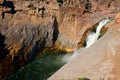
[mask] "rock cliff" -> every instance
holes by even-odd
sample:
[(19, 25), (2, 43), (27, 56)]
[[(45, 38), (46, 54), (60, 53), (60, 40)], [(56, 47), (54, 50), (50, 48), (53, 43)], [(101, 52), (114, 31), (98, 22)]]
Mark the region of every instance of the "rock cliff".
[(107, 27), (108, 29), (104, 36), (100, 39), (93, 45), (90, 47), (86, 49), (87, 48), (82, 48), (79, 50), (77, 55), (73, 58), (64, 66), (49, 78), (48, 80), (80, 80), (84, 79), (91, 80), (118, 80), (120, 79), (119, 74), (119, 69), (120, 65), (119, 62), (120, 58), (119, 55), (120, 41), (119, 43), (120, 37), (120, 20), (119, 22), (120, 17), (120, 13), (116, 15), (115, 20), (110, 23), (104, 27)]
[[(81, 47), (84, 43), (85, 39), (84, 39), (87, 34), (88, 33), (93, 30), (95, 24), (99, 22), (102, 18), (114, 17), (115, 13), (119, 11), (120, 7), (119, 5), (120, 1), (118, 0), (66, 0), (65, 1), (59, 0), (39, 0), (33, 1), (17, 0), (9, 1), (11, 0), (6, 0), (6, 1), (2, 3), (4, 4), (0, 3), (2, 7), (0, 8), (1, 12), (0, 19), (0, 76), (5, 76), (27, 64), (35, 57), (33, 56), (40, 56), (48, 54), (46, 53), (48, 52), (44, 53), (46, 54), (38, 53), (44, 50), (46, 48), (53, 49), (49, 51), (55, 50), (57, 49), (58, 51), (65, 50), (72, 51), (76, 49), (77, 47)], [(55, 45), (55, 49), (53, 48)]]

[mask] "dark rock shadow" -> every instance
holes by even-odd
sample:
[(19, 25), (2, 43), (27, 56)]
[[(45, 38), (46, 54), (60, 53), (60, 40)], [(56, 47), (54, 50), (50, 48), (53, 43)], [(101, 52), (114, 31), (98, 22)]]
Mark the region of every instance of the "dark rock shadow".
[(0, 63), (2, 61), (7, 54), (9, 54), (9, 52), (5, 47), (6, 45), (4, 43), (5, 38), (0, 32)]
[(7, 11), (6, 11), (2, 13), (2, 18), (4, 18), (5, 14), (6, 13), (15, 14), (16, 12), (14, 8), (15, 8), (14, 3), (12, 1), (8, 1), (4, 0), (3, 5), (3, 7), (12, 9)]
[(42, 15), (41, 13), (42, 19), (45, 15), (45, 7), (43, 5), (43, 7), (38, 9), (38, 12), (42, 11)]
[(36, 42), (35, 47), (35, 51), (37, 52), (41, 52), (39, 51), (43, 49), (44, 47), (45, 49), (46, 41), (47, 37), (48, 39), (48, 32), (45, 37), (42, 39)]
[(30, 62), (29, 60), (30, 63), (35, 60), (35, 56), (36, 54), (44, 49), (46, 44), (46, 39), (48, 35), (47, 33), (47, 36), (39, 41), (37, 41), (35, 45), (32, 49), (30, 53)]
[(53, 37), (52, 42), (53, 40), (53, 45), (54, 45), (58, 37), (59, 33), (58, 26), (58, 22), (55, 16), (54, 18), (54, 22), (53, 26), (54, 28), (53, 33)]
[(3, 6), (7, 8), (11, 8), (10, 13), (14, 14), (15, 12), (14, 7), (15, 9), (14, 3), (12, 1), (8, 1), (4, 0), (3, 5)]
[(58, 5), (63, 4), (63, 0), (58, 0), (56, 1), (60, 4)]
[[(35, 45), (32, 49), (30, 53), (30, 62), (33, 61), (38, 52), (39, 52), (43, 51), (46, 46), (47, 41), (46, 41), (48, 37), (49, 39), (49, 33), (47, 33), (45, 37), (37, 41), (36, 41)], [(53, 46), (58, 38), (59, 33), (58, 26), (58, 22), (55, 16), (53, 16), (54, 20), (53, 25), (53, 33), (52, 38), (53, 36), (52, 41)]]

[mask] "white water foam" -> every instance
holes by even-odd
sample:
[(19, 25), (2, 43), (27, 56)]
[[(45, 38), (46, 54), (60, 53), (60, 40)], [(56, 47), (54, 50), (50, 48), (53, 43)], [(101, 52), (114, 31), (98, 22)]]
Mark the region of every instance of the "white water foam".
[(98, 25), (95, 33), (93, 32), (89, 33), (86, 39), (86, 48), (87, 48), (94, 44), (97, 40), (100, 35), (100, 32), (103, 27), (110, 21), (112, 20), (110, 19), (104, 19), (100, 21), (99, 25)]
[(89, 33), (87, 37), (86, 38), (86, 47), (84, 48), (81, 48), (75, 51), (74, 52), (70, 59), (70, 60), (74, 58), (82, 51), (84, 51), (85, 48), (89, 48), (89, 47), (95, 43), (100, 35), (100, 32), (103, 27), (110, 21), (113, 19), (107, 19), (109, 18), (101, 20), (98, 26), (97, 27), (96, 32), (93, 32)]

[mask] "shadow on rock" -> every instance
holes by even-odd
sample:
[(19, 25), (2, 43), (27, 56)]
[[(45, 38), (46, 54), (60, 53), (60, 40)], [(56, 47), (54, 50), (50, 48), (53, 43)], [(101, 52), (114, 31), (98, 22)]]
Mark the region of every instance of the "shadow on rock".
[(2, 18), (4, 18), (5, 14), (6, 13), (15, 14), (16, 12), (14, 8), (15, 8), (14, 3), (12, 1), (8, 1), (4, 0), (3, 5), (5, 8), (9, 8), (12, 9), (8, 11), (4, 11), (2, 14)]
[(0, 32), (0, 63), (6, 55), (10, 53), (9, 52), (5, 47), (6, 45), (4, 43), (5, 38)]
[(58, 37), (59, 33), (58, 26), (58, 22), (56, 18), (57, 17), (54, 17), (54, 21), (53, 28), (54, 26), (53, 35), (53, 40), (52, 38), (53, 43), (54, 45)]
[(15, 12), (14, 7), (15, 9), (14, 3), (12, 1), (8, 1), (4, 0), (3, 5), (3, 6), (7, 8), (11, 8), (10, 13), (14, 14)]

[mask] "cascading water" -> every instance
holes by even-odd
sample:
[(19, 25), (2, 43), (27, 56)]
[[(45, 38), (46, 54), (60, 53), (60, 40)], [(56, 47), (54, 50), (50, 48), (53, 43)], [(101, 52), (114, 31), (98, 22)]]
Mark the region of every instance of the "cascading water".
[(113, 20), (111, 18), (108, 18), (101, 20), (98, 26), (97, 27), (95, 34), (94, 32), (89, 33), (86, 39), (86, 48), (90, 47), (91, 45), (95, 43), (100, 35), (100, 32), (103, 27), (110, 21)]
[[(90, 47), (91, 45), (95, 43), (100, 35), (101, 29), (110, 21), (114, 19), (110, 18), (107, 18), (102, 20), (101, 20), (98, 26), (97, 27), (96, 32), (93, 32), (89, 33), (86, 39), (86, 48)], [(71, 57), (70, 60), (73, 59), (76, 55), (77, 57), (77, 54), (81, 53), (79, 52), (86, 50), (83, 48), (79, 48), (81, 49), (76, 50)]]
[[(48, 76), (49, 77), (60, 68), (68, 61), (75, 57), (78, 54), (83, 51), (87, 49), (84, 48), (82, 48), (77, 50), (72, 54), (74, 55), (70, 54), (63, 53), (61, 54), (62, 53), (59, 54), (49, 55), (40, 59), (40, 60), (35, 61), (25, 67), (18, 72), (9, 76), (4, 79), (5, 80), (47, 80)], [(87, 36), (86, 43), (87, 44), (86, 48), (90, 47), (95, 41), (97, 41), (98, 38), (100, 34), (100, 32), (103, 26), (110, 21), (112, 20), (110, 19), (104, 19), (100, 21), (99, 25), (98, 25), (95, 33), (93, 32), (92, 32)], [(31, 52), (30, 56), (33, 56), (34, 54), (34, 47)], [(30, 57), (31, 59), (32, 61), (32, 57)]]

